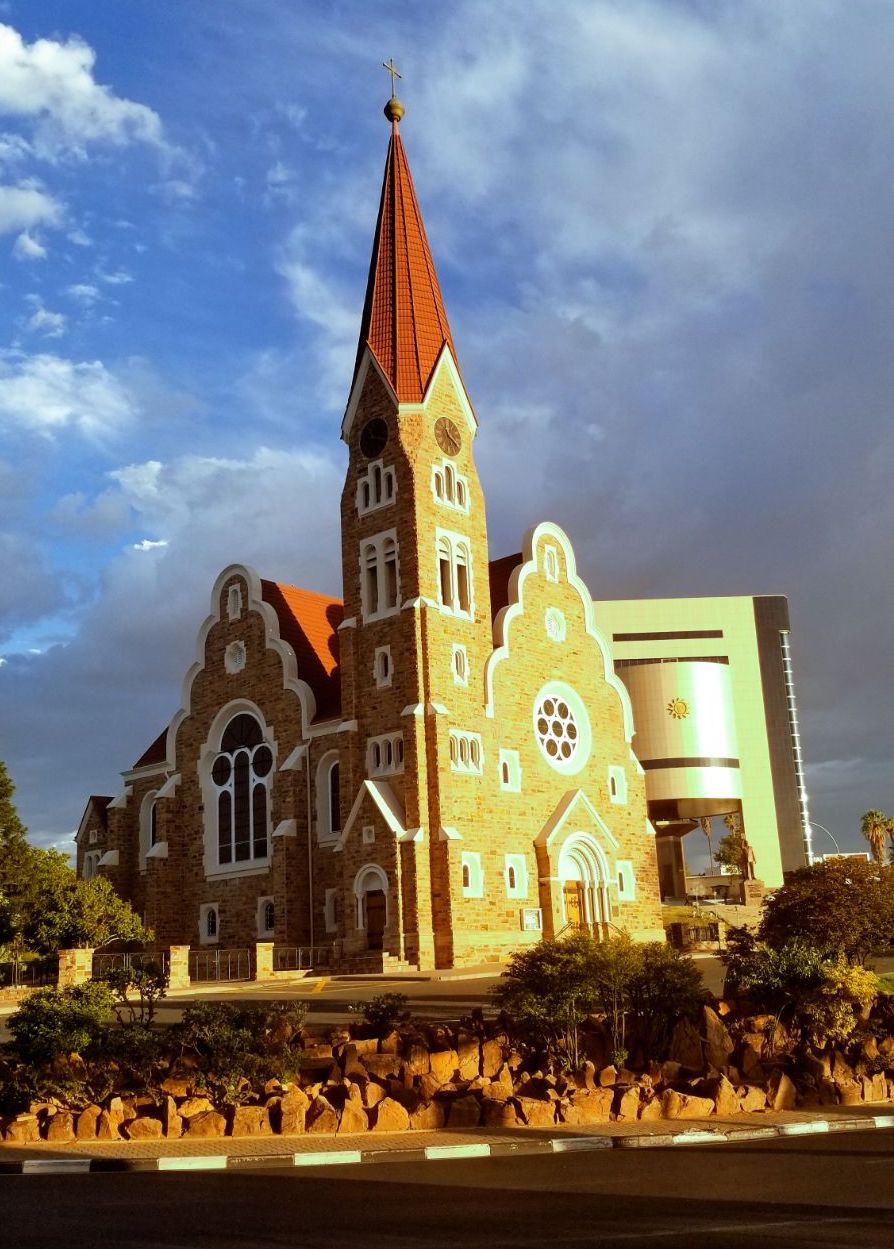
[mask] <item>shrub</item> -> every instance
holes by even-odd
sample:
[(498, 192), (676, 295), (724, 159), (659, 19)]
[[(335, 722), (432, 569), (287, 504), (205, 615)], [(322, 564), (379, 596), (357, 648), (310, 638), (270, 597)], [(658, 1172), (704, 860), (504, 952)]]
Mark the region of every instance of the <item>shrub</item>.
[(744, 929), (732, 929), (728, 938), (727, 950), (722, 957), (726, 967), (725, 993), (735, 996), (746, 996), (755, 1010), (778, 1013), (804, 998), (822, 984), (824, 961), (822, 953), (802, 937), (794, 937), (775, 947), (759, 942), (753, 934)]
[(856, 1027), (860, 1015), (868, 1010), (878, 993), (878, 979), (874, 972), (840, 958), (823, 966), (821, 982), (798, 1003), (798, 1014), (804, 1028), (816, 1043), (824, 1044), (826, 1040), (843, 1043), (848, 1040)]
[[(113, 967), (104, 973), (102, 980), (109, 985), (116, 996), (115, 1014), (122, 1024), (139, 1024), (149, 1026), (153, 1021), (158, 1001), (165, 996), (168, 985), (168, 977), (159, 965)], [(137, 1001), (132, 1001), (130, 993), (136, 991)]]
[(662, 1058), (666, 1055), (674, 1025), (681, 1016), (696, 1017), (703, 1005), (706, 994), (700, 971), (690, 957), (661, 942), (650, 942), (637, 946), (638, 964), (628, 986), (629, 1010), (639, 1039), (647, 1057)]
[(292, 1074), (295, 1057), (290, 1043), (300, 1031), (306, 1010), (304, 1002), (283, 1002), (249, 1004), (201, 1002), (189, 1007), (184, 1012), (181, 1023), (174, 1031), (174, 1036), (184, 1050), (190, 1050), (198, 1056), (202, 1070), (221, 1101), (238, 1102), (250, 1089), (251, 1078), (260, 1081)]
[(581, 1058), (580, 1037), (581, 1025), (596, 1006), (597, 992), (593, 977), (593, 955), (597, 945), (587, 933), (575, 933), (562, 940), (544, 940), (513, 955), (492, 995), (496, 1004), (509, 1014), (517, 1027), (533, 1045), (558, 1062), (577, 1068)]
[(113, 1017), (114, 997), (108, 985), (100, 981), (72, 988), (39, 990), (26, 999), (9, 1020), (8, 1027), (13, 1036), (15, 1048), (21, 1059), (28, 1064), (48, 1063), (72, 1053), (86, 1056), (99, 1046), (106, 1027)]
[(349, 1013), (362, 1015), (363, 1029), (372, 1035), (378, 1037), (386, 1036), (397, 1027), (408, 1022), (412, 1013), (407, 1009), (408, 997), (401, 993), (385, 993), (366, 1001), (359, 1001), (348, 1004)]

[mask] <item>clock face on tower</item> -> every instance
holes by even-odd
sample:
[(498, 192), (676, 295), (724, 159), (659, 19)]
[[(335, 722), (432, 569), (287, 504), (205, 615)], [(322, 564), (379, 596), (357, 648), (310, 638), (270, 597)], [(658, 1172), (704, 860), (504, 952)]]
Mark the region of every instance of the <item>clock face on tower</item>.
[(388, 426), (382, 418), (373, 418), (366, 423), (360, 433), (359, 442), (360, 450), (366, 458), (371, 459), (381, 454), (388, 442)]
[(453, 456), (458, 454), (462, 445), (460, 432), (454, 422), (445, 417), (440, 417), (435, 425), (435, 435), (439, 446), (444, 453)]

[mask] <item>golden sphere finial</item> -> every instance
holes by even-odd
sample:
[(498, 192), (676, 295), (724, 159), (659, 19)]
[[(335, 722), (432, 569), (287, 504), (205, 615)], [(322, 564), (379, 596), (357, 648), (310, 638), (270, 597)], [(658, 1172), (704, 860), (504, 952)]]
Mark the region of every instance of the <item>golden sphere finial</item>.
[(399, 122), (404, 115), (405, 111), (404, 105), (396, 96), (392, 96), (385, 105), (384, 109), (384, 113), (387, 119), (392, 122)]

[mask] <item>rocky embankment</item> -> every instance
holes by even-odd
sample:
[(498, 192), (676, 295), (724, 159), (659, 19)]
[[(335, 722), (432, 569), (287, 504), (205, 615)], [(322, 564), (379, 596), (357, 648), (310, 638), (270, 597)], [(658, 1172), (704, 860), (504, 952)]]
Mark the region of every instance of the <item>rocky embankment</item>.
[(586, 1126), (612, 1121), (696, 1119), (749, 1112), (890, 1101), (894, 1098), (894, 1033), (868, 1021), (847, 1047), (810, 1047), (792, 1037), (772, 1016), (735, 1017), (722, 1002), (716, 1010), (706, 1005), (701, 1020), (676, 1024), (667, 1061), (636, 1071), (604, 1064), (607, 1036), (597, 1023), (588, 1032), (585, 1045), (590, 1056), (573, 1075), (534, 1068), (534, 1063), (498, 1024), (486, 1023), (474, 1030), (421, 1025), (377, 1039), (360, 1039), (337, 1033), (325, 1044), (305, 1034), (298, 1056), (299, 1074), (293, 1082), (268, 1081), (262, 1090), (253, 1090), (244, 1082), (234, 1105), (215, 1104), (208, 1095), (209, 1081), (188, 1061), (180, 1058), (154, 1091), (120, 1090), (99, 1104), (73, 1105), (54, 1099), (32, 1104), (28, 1112), (0, 1121), (3, 1141), (9, 1144), (166, 1138), (311, 1134), (346, 1135), (417, 1130)]

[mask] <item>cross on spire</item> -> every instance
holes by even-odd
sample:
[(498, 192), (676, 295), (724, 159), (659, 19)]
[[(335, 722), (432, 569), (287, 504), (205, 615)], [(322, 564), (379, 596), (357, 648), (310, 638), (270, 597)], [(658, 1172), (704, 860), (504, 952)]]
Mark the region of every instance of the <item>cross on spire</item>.
[(391, 93), (393, 97), (396, 93), (395, 80), (402, 77), (393, 62), (393, 57), (387, 62), (383, 62), (383, 67), (388, 71), (391, 76)]

